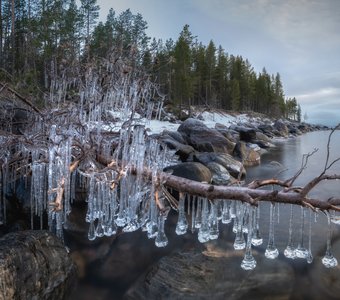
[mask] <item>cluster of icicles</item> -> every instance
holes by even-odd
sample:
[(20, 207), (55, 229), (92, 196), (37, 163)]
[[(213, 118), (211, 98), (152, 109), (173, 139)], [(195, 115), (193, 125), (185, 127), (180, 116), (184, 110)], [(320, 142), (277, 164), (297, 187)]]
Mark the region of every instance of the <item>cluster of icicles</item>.
[[(88, 206), (86, 220), (89, 224), (88, 237), (90, 241), (99, 237), (115, 235), (118, 230), (129, 232), (140, 230), (145, 231), (149, 239), (154, 239), (156, 247), (164, 247), (169, 243), (163, 226), (168, 215), (159, 209), (155, 198), (158, 190), (158, 202), (167, 207), (167, 199), (160, 189), (158, 179), (158, 172), (171, 163), (174, 158), (174, 153), (161, 146), (153, 139), (145, 139), (145, 127), (140, 124), (121, 129), (117, 148), (112, 157), (120, 162), (120, 170), (108, 169), (98, 170), (93, 161), (89, 160), (82, 162), (78, 169), (71, 173), (69, 168), (72, 162), (72, 129), (66, 139), (64, 135), (57, 135), (57, 126), (52, 126), (50, 130), (48, 154), (48, 162), (40, 159), (42, 153), (37, 150), (30, 153), (32, 157), (31, 174), (31, 196), (32, 228), (34, 214), (40, 216), (41, 226), (44, 212), (48, 210), (48, 224), (50, 229), (62, 238), (63, 228), (67, 227), (67, 218), (71, 211), (71, 205), (76, 195), (75, 187), (79, 186), (87, 190), (87, 202)], [(198, 232), (198, 240), (203, 243), (218, 238), (220, 224), (232, 224), (235, 235), (234, 250), (245, 250), (244, 258), (240, 266), (247, 271), (256, 268), (256, 261), (252, 253), (252, 247), (261, 245), (263, 241), (259, 230), (260, 206), (254, 207), (242, 202), (233, 200), (210, 200), (179, 193), (178, 206), (178, 219), (176, 227), (176, 233), (181, 236), (189, 230)], [(313, 259), (311, 248), (312, 222), (312, 213), (310, 210), (308, 219), (305, 215), (307, 210), (302, 207), (299, 234), (299, 241), (296, 247), (293, 246), (292, 222), (293, 218), (293, 206), (291, 205), (288, 236), (288, 243), (283, 253), (288, 258), (304, 258), (309, 264)], [(275, 223), (274, 218), (277, 206), (271, 202), (268, 243), (264, 255), (270, 259), (278, 258), (279, 252), (274, 241)], [(328, 229), (326, 252), (321, 262), (328, 268), (337, 266), (337, 260), (331, 252), (331, 240), (332, 222), (337, 222), (327, 211)], [(49, 209), (49, 204), (54, 202), (62, 181), (64, 189), (62, 212)], [(110, 155), (109, 142), (105, 143), (98, 132), (96, 139), (101, 145), (101, 154)], [(145, 178), (142, 173), (146, 169), (151, 170), (152, 178)], [(306, 226), (308, 230), (308, 242), (304, 241)]]
[[(212, 240), (217, 239), (219, 235), (219, 221), (223, 224), (232, 224), (235, 235), (235, 239), (233, 245), (235, 250), (245, 250), (244, 258), (241, 263), (241, 267), (245, 270), (253, 270), (256, 266), (256, 261), (252, 253), (252, 246), (260, 246), (263, 242), (259, 228), (260, 210), (260, 206), (254, 207), (246, 203), (232, 200), (215, 200), (213, 203), (206, 199), (197, 197), (191, 203), (191, 208), (189, 202), (187, 206), (188, 211), (191, 215), (191, 232), (198, 230), (198, 240), (203, 243)], [(315, 220), (312, 220), (312, 213), (309, 209), (308, 246), (304, 243), (305, 217), (306, 209), (301, 207), (301, 226), (299, 230), (299, 241), (296, 247), (293, 246), (292, 222), (293, 218), (293, 205), (291, 205), (289, 228), (288, 244), (283, 253), (286, 257), (292, 259), (299, 258), (306, 259), (307, 263), (312, 263), (313, 259), (311, 248), (312, 224)], [(270, 218), (268, 243), (265, 252), (265, 256), (270, 259), (278, 258), (279, 252), (274, 240), (275, 224), (274, 218), (276, 206), (272, 202), (270, 205)], [(331, 248), (332, 222), (337, 223), (336, 219), (332, 219), (330, 214), (327, 212), (328, 225), (327, 246), (325, 255), (322, 259), (322, 263), (328, 268), (337, 267), (337, 259), (332, 255)], [(179, 200), (179, 211), (176, 232), (179, 235), (185, 234), (189, 227), (185, 211), (185, 197), (182, 195)], [(162, 243), (156, 242), (156, 246), (162, 246), (167, 244), (165, 237)]]

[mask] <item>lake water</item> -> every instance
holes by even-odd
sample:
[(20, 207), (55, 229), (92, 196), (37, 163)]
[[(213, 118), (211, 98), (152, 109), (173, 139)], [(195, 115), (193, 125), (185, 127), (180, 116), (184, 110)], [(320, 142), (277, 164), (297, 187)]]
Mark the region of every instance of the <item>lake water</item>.
[[(176, 236), (175, 231), (176, 217), (169, 219), (169, 224), (166, 230), (170, 245), (164, 248), (155, 248), (153, 240), (148, 240), (145, 233), (140, 231), (121, 235), (116, 238), (109, 238), (99, 239), (92, 243), (84, 241), (80, 242), (72, 240), (71, 236), (66, 236), (71, 252), (80, 265), (81, 279), (72, 299), (120, 299), (124, 294), (144, 272), (162, 257), (170, 254), (175, 251), (203, 247), (197, 240), (197, 234), (188, 233), (183, 236)], [(284, 267), (282, 271), (289, 269), (293, 275), (289, 283), (289, 289), (286, 285), (281, 287), (284, 292), (287, 288), (287, 294), (282, 299), (340, 299), (340, 268), (327, 269), (320, 263), (326, 248), (327, 226), (326, 217), (320, 212), (316, 217), (312, 214), (312, 243), (313, 263), (309, 264), (303, 259), (288, 260), (282, 253), (288, 242), (288, 228), (290, 209), (290, 205), (279, 205), (278, 213), (275, 218), (275, 242), (280, 252), (279, 257), (267, 264), (266, 271), (256, 268), (253, 272), (271, 272), (270, 268), (276, 269), (279, 264)], [(249, 168), (247, 172), (247, 180), (277, 177), (282, 178), (290, 178), (300, 167), (303, 154), (312, 152), (314, 148), (320, 148), (309, 160), (307, 167), (297, 181), (295, 185), (303, 185), (313, 178), (319, 175), (325, 165), (329, 132), (311, 132), (296, 138), (275, 141), (277, 146), (262, 156), (262, 162), (260, 166)], [(340, 183), (335, 180), (321, 183), (310, 195), (324, 199), (340, 195)], [(265, 203), (260, 206), (261, 216), (260, 229), (265, 242), (257, 248), (258, 255), (264, 257), (264, 252), (268, 242), (269, 220), (269, 204)], [(332, 251), (340, 263), (340, 225), (333, 225)], [(300, 207), (294, 207), (293, 234), (293, 239), (296, 246), (300, 237)], [(330, 161), (340, 155), (340, 131), (334, 133), (330, 148)], [(234, 237), (229, 226), (223, 225), (222, 237), (230, 242)], [(340, 173), (340, 161), (328, 172), (333, 173)], [(271, 292), (262, 291), (260, 299), (271, 299)], [(308, 230), (306, 229), (304, 235), (305, 246), (308, 246)], [(306, 211), (306, 228), (309, 221), (309, 211)], [(223, 245), (221, 237), (219, 243)]]

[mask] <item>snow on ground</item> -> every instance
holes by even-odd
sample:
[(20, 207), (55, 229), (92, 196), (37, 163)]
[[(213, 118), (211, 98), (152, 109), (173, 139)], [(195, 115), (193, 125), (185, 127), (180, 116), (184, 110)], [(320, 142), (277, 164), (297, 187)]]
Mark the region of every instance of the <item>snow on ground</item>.
[(218, 123), (226, 126), (229, 127), (232, 125), (236, 125), (241, 123), (245, 123), (250, 121), (250, 119), (246, 114), (242, 114), (235, 116), (232, 115), (224, 112), (212, 112), (204, 111), (201, 115), (202, 119), (203, 117), (203, 122), (207, 127), (211, 128), (215, 128), (216, 123)]
[[(199, 119), (209, 128), (215, 128), (216, 123), (218, 123), (228, 127), (232, 125), (241, 125), (245, 123), (250, 123), (254, 124), (266, 121), (258, 117), (251, 117), (246, 114), (234, 114), (234, 115), (221, 111), (216, 111), (212, 112), (208, 111), (205, 111), (199, 114)], [(141, 118), (138, 114), (135, 115), (136, 121), (133, 123), (137, 124), (144, 125), (149, 135), (154, 134), (158, 134), (164, 131), (162, 130), (176, 131), (180, 125), (180, 123), (175, 123), (167, 121), (153, 120), (146, 120), (145, 118)], [(118, 112), (109, 112), (116, 120), (114, 123), (102, 125), (102, 129), (110, 131), (119, 131), (123, 123), (122, 118), (122, 113)]]
[(146, 123), (146, 128), (149, 128), (150, 130), (149, 134), (158, 134), (162, 132), (164, 131), (162, 130), (176, 131), (180, 125), (181, 124), (176, 123), (172, 123), (168, 121), (151, 120), (147, 122)]

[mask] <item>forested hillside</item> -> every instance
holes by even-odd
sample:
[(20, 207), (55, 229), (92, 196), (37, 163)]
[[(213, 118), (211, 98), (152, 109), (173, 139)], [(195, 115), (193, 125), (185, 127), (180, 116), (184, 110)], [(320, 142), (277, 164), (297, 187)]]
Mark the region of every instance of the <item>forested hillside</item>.
[[(76, 0), (0, 0), (0, 82), (9, 84), (38, 106), (48, 105), (49, 100), (46, 95), (56, 78), (67, 77), (75, 69), (99, 66), (99, 62), (104, 58), (114, 62), (122, 57), (129, 57), (132, 62), (130, 68), (142, 67), (154, 82), (158, 83), (161, 91), (167, 98), (168, 103), (177, 108), (183, 108), (192, 105), (204, 105), (215, 108), (240, 111), (253, 111), (270, 114), (275, 117), (285, 117), (301, 122), (301, 110), (295, 98), (285, 98), (282, 81), (279, 73), (269, 75), (264, 67), (261, 72), (256, 73), (250, 62), (241, 56), (228, 53), (222, 46), (217, 46), (212, 40), (205, 46), (190, 30), (189, 25), (184, 26), (177, 40), (168, 39), (164, 41), (150, 38), (146, 35), (147, 23), (140, 14), (133, 14), (129, 9), (119, 14), (111, 8), (105, 22), (99, 22), (99, 7), (95, 0), (81, 0), (78, 7)], [(70, 92), (70, 97), (76, 96)]]

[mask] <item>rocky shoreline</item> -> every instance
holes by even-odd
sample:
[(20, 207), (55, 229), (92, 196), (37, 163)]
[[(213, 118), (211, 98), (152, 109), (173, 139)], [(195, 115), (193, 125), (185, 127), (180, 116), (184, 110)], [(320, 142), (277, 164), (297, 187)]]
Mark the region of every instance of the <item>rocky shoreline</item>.
[(281, 119), (273, 121), (267, 118), (261, 117), (254, 117), (244, 116), (241, 121), (237, 122), (234, 120), (228, 121), (228, 125), (216, 122), (213, 128), (208, 127), (202, 115), (198, 115), (197, 118), (189, 118), (182, 122), (176, 131), (164, 130), (162, 133), (151, 135), (177, 154), (181, 163), (166, 167), (165, 171), (171, 172), (175, 175), (186, 178), (202, 182), (206, 182), (218, 185), (228, 185), (233, 183), (237, 180), (243, 180), (246, 176), (246, 167), (258, 165), (261, 163), (261, 155), (266, 152), (271, 148), (275, 147), (274, 143), (275, 139), (295, 137), (308, 132), (320, 130), (328, 130), (328, 127), (295, 122)]

